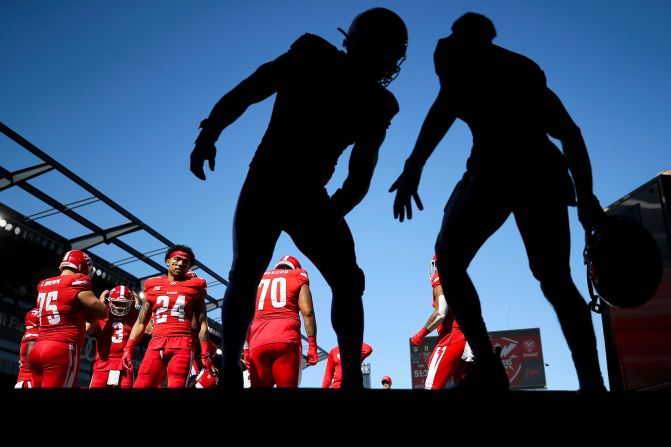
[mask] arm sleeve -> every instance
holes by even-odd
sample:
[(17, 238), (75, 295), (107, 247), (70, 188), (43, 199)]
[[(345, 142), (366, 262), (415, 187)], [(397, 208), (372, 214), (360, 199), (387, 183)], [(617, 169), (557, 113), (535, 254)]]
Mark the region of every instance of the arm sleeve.
[(334, 371), (335, 367), (334, 356), (334, 351), (332, 350), (329, 354), (328, 358), (325, 372), (322, 384), (322, 388), (330, 388), (331, 383), (333, 379)]

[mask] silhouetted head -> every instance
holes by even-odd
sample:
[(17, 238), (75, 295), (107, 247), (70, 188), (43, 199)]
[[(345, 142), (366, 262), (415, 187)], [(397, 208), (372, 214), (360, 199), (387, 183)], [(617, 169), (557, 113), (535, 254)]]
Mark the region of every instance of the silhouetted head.
[(402, 19), (389, 9), (378, 7), (367, 10), (355, 17), (347, 33), (338, 27), (345, 36), (344, 45), (348, 53), (365, 72), (385, 87), (400, 73), (400, 66), (405, 59), (408, 39), (407, 29)]
[(455, 21), (452, 26), (452, 36), (457, 39), (464, 42), (474, 44), (490, 44), (496, 36), (496, 30), (492, 21), (483, 15), (472, 12), (468, 12)]

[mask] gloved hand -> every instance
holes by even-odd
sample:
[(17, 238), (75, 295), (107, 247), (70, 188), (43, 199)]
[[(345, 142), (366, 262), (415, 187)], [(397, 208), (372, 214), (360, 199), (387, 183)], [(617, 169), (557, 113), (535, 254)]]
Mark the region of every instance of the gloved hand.
[(202, 364), (204, 369), (213, 369), (213, 363), (212, 361), (209, 353), (203, 353), (201, 354), (201, 358)]
[(307, 361), (307, 365), (310, 366), (317, 364), (318, 360), (318, 354), (316, 340), (316, 336), (308, 336), (308, 346)]
[(428, 333), (428, 332), (425, 327), (421, 327), (423, 328), (410, 338), (411, 346), (415, 347), (419, 345)]
[(137, 343), (137, 339), (129, 339), (123, 351), (122, 358), (122, 362), (125, 369), (132, 371), (133, 369), (133, 365), (132, 361), (133, 357), (133, 351)]
[(208, 341), (200, 341), (201, 355), (201, 359), (203, 368), (208, 369), (212, 369), (213, 365), (210, 354), (209, 349), (210, 349), (210, 345)]
[(207, 130), (207, 120), (203, 120), (199, 128), (203, 129), (195, 142), (195, 146), (190, 156), (190, 170), (195, 176), (202, 180), (206, 180), (206, 178), (203, 167), (205, 160), (208, 161), (210, 171), (214, 171), (215, 166), (216, 148), (215, 144), (216, 138), (212, 138)]
[(579, 196), (577, 205), (578, 211), (578, 218), (584, 229), (587, 233), (591, 233), (592, 229), (599, 228), (602, 223), (606, 219), (606, 215), (599, 202), (594, 194), (589, 194), (583, 197)]
[(132, 350), (130, 350), (126, 348), (123, 352), (122, 357), (122, 361), (123, 365), (127, 370), (131, 371), (133, 370), (132, 355)]
[(419, 196), (418, 191), (422, 169), (414, 166), (410, 163), (406, 162), (404, 170), (395, 182), (390, 186), (389, 192), (397, 192), (393, 204), (393, 210), (394, 218), (398, 218), (402, 223), (407, 215), (408, 220), (412, 219), (412, 200), (413, 198), (419, 210), (423, 210), (423, 205)]

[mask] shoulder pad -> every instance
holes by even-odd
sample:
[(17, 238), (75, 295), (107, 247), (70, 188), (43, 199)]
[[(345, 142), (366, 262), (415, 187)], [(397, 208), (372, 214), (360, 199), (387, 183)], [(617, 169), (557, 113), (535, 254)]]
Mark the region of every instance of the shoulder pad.
[(167, 278), (163, 277), (152, 277), (145, 280), (144, 287), (146, 289), (151, 286), (161, 285), (164, 281)]
[(324, 52), (329, 51), (338, 52), (339, 50), (334, 46), (330, 43), (324, 39), (316, 35), (308, 33), (305, 33), (300, 37), (291, 45), (291, 49), (293, 50), (309, 52)]
[(204, 278), (196, 277), (184, 281), (184, 285), (187, 285), (191, 287), (201, 288), (205, 288), (207, 286), (206, 281)]

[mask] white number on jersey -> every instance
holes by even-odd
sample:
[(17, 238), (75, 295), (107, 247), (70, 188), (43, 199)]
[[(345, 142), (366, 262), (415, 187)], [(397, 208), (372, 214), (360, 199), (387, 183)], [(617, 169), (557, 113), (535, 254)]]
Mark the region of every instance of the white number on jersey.
[(271, 304), (275, 308), (281, 308), (286, 306), (287, 300), (287, 296), (286, 277), (277, 277), (272, 279), (265, 278), (261, 280), (259, 286), (262, 290), (259, 299), (258, 306), (258, 310), (263, 310), (264, 305), (269, 289), (270, 291)]
[(176, 317), (178, 321), (183, 322), (185, 318), (185, 304), (186, 298), (183, 294), (178, 296), (171, 310), (169, 307), (169, 297), (165, 295), (157, 297), (157, 304), (158, 306), (155, 312), (156, 319), (155, 320), (155, 324), (163, 323), (167, 321), (167, 315), (160, 315), (170, 310), (170, 316)]
[(113, 333), (111, 339), (112, 343), (122, 343), (123, 341), (124, 326), (122, 322), (114, 322), (112, 326), (113, 328)]
[(40, 326), (44, 325), (42, 318), (43, 312), (47, 313), (47, 320), (50, 325), (57, 325), (60, 321), (60, 317), (57, 305), (52, 302), (57, 301), (58, 295), (58, 291), (52, 291), (47, 294), (43, 292), (38, 294), (37, 298), (39, 305), (39, 314)]

